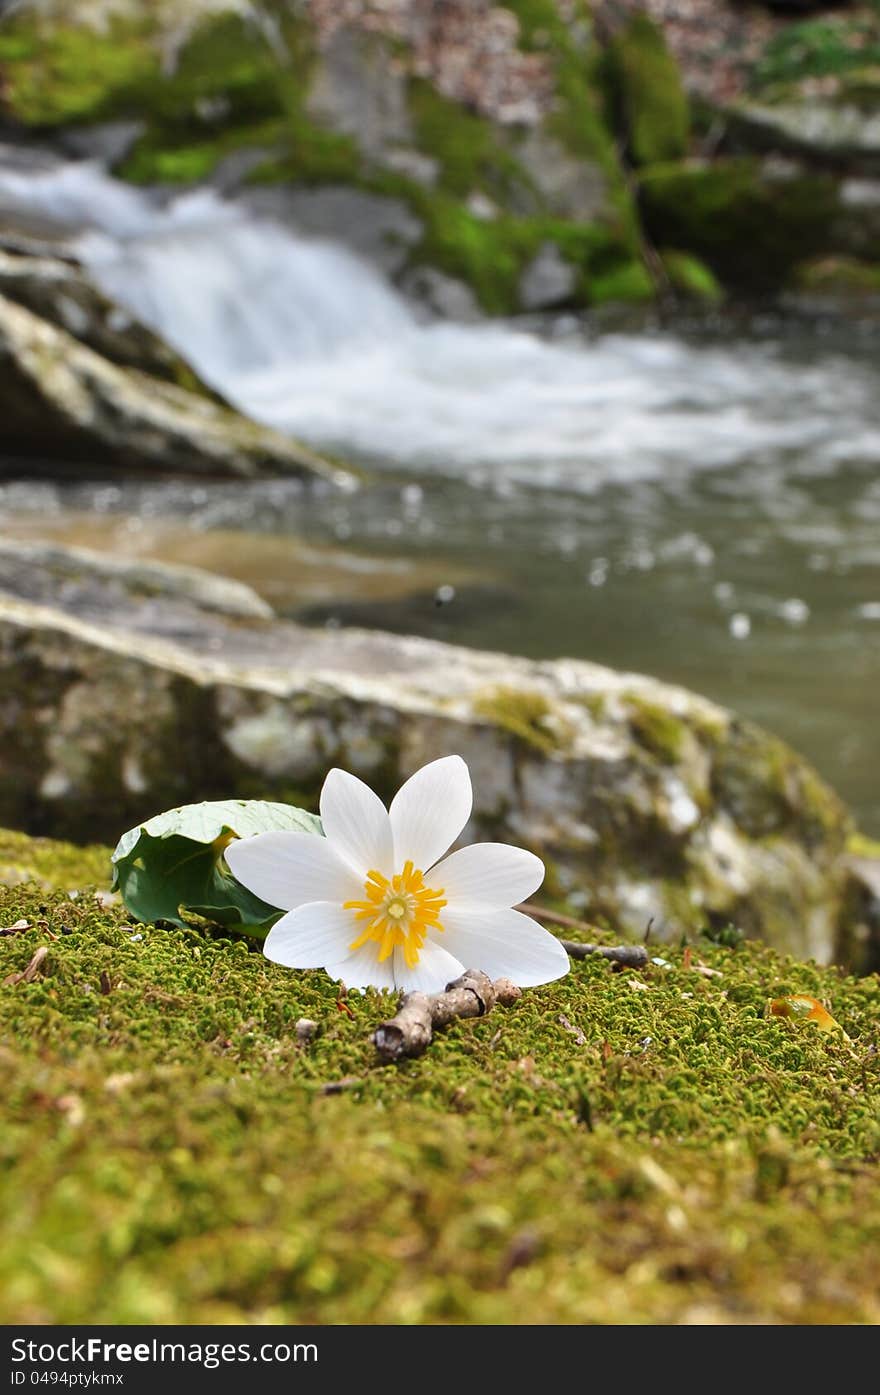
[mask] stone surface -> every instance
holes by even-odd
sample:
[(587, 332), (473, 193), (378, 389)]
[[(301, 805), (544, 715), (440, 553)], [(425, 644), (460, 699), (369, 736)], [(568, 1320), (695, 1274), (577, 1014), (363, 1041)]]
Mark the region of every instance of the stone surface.
[[(861, 170), (875, 174), (880, 171), (880, 108), (866, 109), (863, 104), (846, 101), (825, 101), (812, 95), (776, 102), (749, 100), (743, 101), (726, 113), (731, 140), (742, 149), (760, 151), (777, 150), (836, 164), (854, 165)], [(875, 104), (880, 98), (879, 88), (875, 94)]]
[(137, 558), (122, 558), (86, 548), (0, 536), (0, 590), (40, 604), (60, 605), (98, 624), (112, 613), (138, 608), (139, 624), (157, 633), (174, 633), (179, 630), (181, 612), (188, 620), (187, 633), (193, 630), (193, 613), (205, 611), (231, 617), (266, 620), (273, 616), (272, 607), (247, 585), (194, 566)]
[(427, 266), (413, 268), (401, 278), (400, 289), (409, 297), (438, 317), (462, 323), (475, 323), (485, 318), (470, 288), (466, 283)]
[(208, 393), (210, 389), (199, 383), (193, 370), (154, 333), (98, 290), (79, 267), (59, 258), (44, 256), (9, 255), (0, 250), (0, 294), (26, 307), (65, 331), (114, 363), (138, 369), (155, 377)]
[(577, 273), (570, 263), (566, 261), (555, 243), (545, 242), (539, 249), (536, 255), (526, 268), (521, 278), (519, 286), (519, 301), (523, 310), (530, 311), (552, 308), (563, 303), (571, 297), (577, 282)]
[(143, 607), (117, 601), (100, 626), (75, 617), (76, 598), (61, 592), (51, 608), (6, 595), (0, 605), (0, 822), (42, 832), (111, 839), (125, 826), (184, 801), (240, 795), (314, 802), (328, 767), (339, 764), (363, 777), (387, 798), (422, 763), (456, 750), (470, 763), (476, 800), (467, 838), (499, 838), (533, 847), (548, 863), (548, 891), (566, 892), (590, 919), (605, 919), (618, 931), (641, 937), (649, 920), (658, 941), (728, 919), (790, 951), (829, 959), (836, 940), (844, 878), (840, 861), (849, 827), (846, 813), (809, 767), (779, 742), (698, 696), (644, 678), (574, 661), (539, 663), (374, 632), (309, 630), (286, 622), (226, 618), (201, 611), (185, 643), (155, 636)]
[(0, 297), (0, 416), (3, 420), (5, 453), (14, 457), (34, 457), (59, 468), (84, 459), (94, 468), (140, 470), (248, 478), (274, 474), (341, 482), (346, 477), (315, 453), (284, 436), (252, 422), (217, 403), (131, 369), (112, 364), (65, 332), (19, 305)]
[(241, 200), (254, 212), (309, 235), (329, 238), (341, 243), (388, 274), (395, 274), (403, 267), (411, 249), (421, 237), (422, 225), (403, 201), (341, 185), (329, 185), (319, 188), (270, 186), (252, 188), (242, 193)]

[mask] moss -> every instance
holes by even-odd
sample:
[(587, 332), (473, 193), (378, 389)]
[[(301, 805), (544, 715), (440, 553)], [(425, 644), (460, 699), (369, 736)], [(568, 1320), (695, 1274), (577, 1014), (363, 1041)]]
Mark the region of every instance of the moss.
[(748, 723), (735, 721), (715, 749), (711, 779), (712, 796), (748, 836), (759, 838), (772, 836), (793, 828), (808, 847), (838, 847), (842, 853), (851, 830), (849, 816), (838, 797), (805, 761), (784, 743)]
[[(9, 1322), (531, 1323), (732, 1321), (875, 1322), (880, 1226), (877, 1179), (877, 984), (778, 957), (760, 945), (663, 949), (671, 968), (648, 967), (639, 992), (599, 958), (574, 965), (567, 980), (526, 992), (517, 1007), (443, 1031), (423, 1058), (396, 1069), (377, 1065), (368, 1034), (391, 1004), (373, 993), (345, 999), (323, 974), (285, 972), (243, 942), (202, 928), (170, 931), (131, 924), (120, 908), (97, 903), (82, 884), (77, 900), (30, 886), (0, 888), (0, 926), (26, 919), (34, 928), (0, 938), (0, 980), (24, 968), (41, 942), (50, 949), (41, 976), (0, 989), (0, 1049), (7, 1085), (0, 1148), (0, 1285)], [(766, 999), (800, 991), (824, 1000), (852, 1041), (763, 1013)], [(319, 1035), (307, 1049), (296, 1044), (295, 1021), (303, 1015), (319, 1023)], [(699, 959), (724, 976), (708, 980), (693, 969)], [(349, 1083), (338, 1096), (324, 1091), (340, 1079)]]
[(682, 159), (687, 152), (689, 136), (689, 107), (678, 66), (667, 48), (662, 30), (645, 13), (637, 13), (608, 47), (605, 66), (610, 92), (612, 117), (623, 131), (633, 163), (642, 166)]
[(852, 832), (847, 840), (846, 850), (850, 855), (865, 858), (880, 859), (880, 841), (869, 837), (859, 832)]
[[(611, 204), (617, 216), (617, 231), (632, 255), (638, 252), (639, 244), (638, 220), (631, 195), (624, 179), (614, 139), (606, 123), (603, 107), (602, 64), (601, 50), (591, 34), (590, 14), (584, 4), (576, 3), (571, 7), (569, 24), (562, 18), (554, 0), (509, 0), (507, 7), (517, 16), (520, 26), (521, 46), (546, 52), (553, 64), (555, 107), (545, 120), (546, 131), (557, 138), (572, 155), (596, 165), (603, 171), (608, 181)], [(577, 33), (591, 35), (587, 43), (578, 42)]]
[(116, 20), (100, 33), (88, 27), (60, 27), (25, 13), (6, 22), (0, 34), (0, 70), (4, 79), (4, 104), (9, 113), (26, 126), (51, 127), (71, 123), (96, 121), (131, 112), (132, 95), (160, 82), (159, 59), (153, 46), (150, 26)]
[(504, 144), (498, 127), (441, 94), (424, 79), (412, 79), (408, 86), (408, 104), (414, 131), (416, 149), (437, 161), (439, 187), (462, 199), (478, 188), (503, 203), (507, 202), (511, 193), (525, 190), (534, 194), (530, 180)]
[(635, 739), (663, 763), (674, 764), (680, 760), (684, 744), (685, 725), (667, 709), (647, 701), (631, 693), (625, 695), (629, 710), (629, 727)]
[(844, 256), (828, 256), (802, 263), (795, 268), (793, 279), (797, 288), (807, 291), (857, 297), (866, 295), (873, 296), (880, 293), (880, 265)]
[(0, 882), (12, 884), (30, 881), (46, 888), (70, 889), (86, 885), (109, 888), (110, 874), (110, 850), (100, 845), (80, 847), (50, 839), (30, 837), (24, 834), (0, 828)]
[(655, 245), (674, 247), (698, 256), (724, 284), (743, 292), (774, 292), (790, 280), (797, 263), (831, 249), (838, 203), (837, 184), (833, 177), (823, 174), (803, 174), (770, 179), (760, 161), (746, 157), (719, 161), (712, 164), (690, 163), (657, 166), (642, 175), (640, 198), (647, 232)]
[(485, 718), (545, 754), (566, 749), (570, 743), (571, 735), (570, 728), (555, 712), (548, 700), (538, 692), (506, 687), (498, 687), (474, 698), (473, 709), (476, 715)]
[(714, 274), (702, 261), (690, 254), (672, 250), (667, 250), (660, 253), (663, 266), (672, 288), (680, 294), (688, 298), (714, 304), (722, 300), (724, 295), (723, 289)]
[(855, 16), (825, 16), (785, 26), (773, 35), (755, 65), (751, 77), (751, 87), (756, 91), (813, 78), (838, 77), (868, 65), (880, 63), (880, 15), (864, 9)]
[(633, 259), (623, 262), (613, 269), (602, 275), (597, 276), (589, 283), (589, 302), (597, 306), (611, 302), (626, 303), (643, 303), (654, 298), (655, 290), (654, 284), (646, 268), (642, 262)]

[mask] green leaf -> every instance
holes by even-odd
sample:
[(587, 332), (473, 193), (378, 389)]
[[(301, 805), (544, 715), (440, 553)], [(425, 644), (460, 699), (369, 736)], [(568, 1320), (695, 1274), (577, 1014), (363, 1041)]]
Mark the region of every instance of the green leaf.
[(163, 920), (184, 927), (184, 911), (257, 934), (265, 934), (281, 912), (255, 896), (234, 879), (222, 856), (232, 839), (272, 830), (305, 832), (323, 835), (320, 818), (294, 806), (263, 801), (228, 800), (187, 805), (162, 813), (123, 834), (113, 854), (113, 887), (119, 889), (127, 909), (145, 923)]

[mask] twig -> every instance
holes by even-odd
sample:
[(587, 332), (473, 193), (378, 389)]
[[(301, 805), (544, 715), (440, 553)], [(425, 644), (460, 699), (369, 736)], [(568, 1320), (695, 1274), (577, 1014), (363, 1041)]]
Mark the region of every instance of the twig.
[(589, 923), (559, 912), (530, 903), (523, 903), (518, 908), (521, 912), (527, 915), (572, 929), (585, 930), (596, 930)]
[[(650, 955), (644, 945), (602, 946), (595, 944), (564, 940), (559, 941), (572, 958), (583, 960), (595, 953), (619, 965), (632, 968), (642, 967), (648, 963)], [(587, 930), (596, 929), (586, 922), (580, 921), (565, 914), (529, 903), (524, 903), (519, 908), (524, 914), (572, 929)]]
[(604, 946), (565, 940), (561, 940), (564, 949), (574, 959), (583, 960), (597, 954), (615, 964), (631, 968), (644, 967), (649, 961), (648, 952), (644, 945)]
[(587, 1039), (585, 1035), (581, 1029), (573, 1025), (565, 1015), (560, 1015), (558, 1020), (565, 1030), (576, 1039), (577, 1044), (581, 1046), (586, 1045)]
[(520, 997), (521, 990), (508, 979), (500, 979), (494, 982), (480, 970), (466, 970), (464, 974), (449, 984), (443, 993), (428, 995), (415, 991), (402, 997), (395, 1017), (379, 1025), (371, 1037), (383, 1062), (392, 1062), (420, 1055), (431, 1042), (434, 1030), (446, 1025), (456, 1017), (468, 1018), (487, 1015), (496, 1004), (510, 1005)]
[(40, 946), (35, 952), (25, 969), (7, 976), (3, 981), (4, 986), (12, 986), (21, 982), (30, 983), (36, 975), (48, 954), (48, 947)]

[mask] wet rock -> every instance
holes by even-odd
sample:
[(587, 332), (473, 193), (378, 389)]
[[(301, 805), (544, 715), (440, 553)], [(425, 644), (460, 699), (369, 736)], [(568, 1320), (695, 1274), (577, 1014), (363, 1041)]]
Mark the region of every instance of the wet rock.
[(419, 240), (423, 231), (421, 223), (402, 200), (339, 185), (330, 185), (319, 188), (285, 187), (256, 187), (243, 192), (240, 199), (257, 215), (268, 217), (301, 233), (336, 240), (389, 274), (396, 274), (406, 263), (410, 250)]
[(871, 104), (843, 94), (833, 99), (824, 100), (812, 94), (774, 101), (745, 100), (726, 113), (730, 143), (743, 150), (760, 152), (775, 151), (797, 155), (813, 162), (851, 167), (873, 174), (880, 172), (880, 86), (874, 85)]
[(127, 615), (134, 609), (138, 610), (138, 625), (158, 633), (192, 633), (204, 611), (229, 617), (266, 620), (273, 616), (272, 608), (248, 586), (197, 567), (138, 558), (123, 558), (85, 548), (0, 537), (0, 591), (43, 605), (57, 605), (98, 624), (116, 613)]
[(4, 425), (4, 449), (8, 456), (36, 458), (62, 468), (84, 461), (93, 469), (124, 469), (249, 478), (274, 474), (341, 482), (345, 474), (302, 445), (252, 422), (224, 406), (134, 370), (113, 364), (30, 310), (0, 297), (0, 412)]
[(133, 368), (188, 389), (213, 395), (186, 362), (154, 333), (97, 289), (80, 268), (56, 257), (12, 255), (0, 251), (0, 294), (28, 308), (116, 364)]
[(549, 885), (630, 935), (642, 935), (650, 918), (656, 938), (677, 940), (683, 931), (731, 921), (789, 951), (828, 960), (834, 950), (844, 887), (842, 857), (849, 829), (847, 813), (809, 767), (780, 742), (694, 694), (644, 678), (574, 661), (539, 663), (377, 632), (309, 630), (289, 622), (225, 617), (205, 611), (185, 643), (152, 634), (134, 601), (125, 605), (117, 594), (100, 627), (75, 616), (75, 597), (48, 607), (0, 596), (0, 822), (41, 832), (111, 838), (139, 818), (187, 800), (237, 795), (314, 800), (330, 765), (353, 769), (387, 797), (419, 764), (452, 751), (460, 752), (473, 770), (476, 803), (466, 838), (500, 838), (532, 847), (547, 860)]
[(427, 266), (413, 268), (405, 274), (400, 283), (400, 290), (430, 311), (432, 315), (462, 323), (476, 323), (484, 318), (473, 293), (466, 283)]
[(577, 283), (577, 274), (575, 268), (565, 260), (556, 244), (551, 242), (545, 242), (524, 271), (519, 284), (519, 302), (524, 311), (533, 311), (554, 308), (570, 299)]

